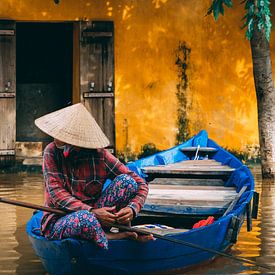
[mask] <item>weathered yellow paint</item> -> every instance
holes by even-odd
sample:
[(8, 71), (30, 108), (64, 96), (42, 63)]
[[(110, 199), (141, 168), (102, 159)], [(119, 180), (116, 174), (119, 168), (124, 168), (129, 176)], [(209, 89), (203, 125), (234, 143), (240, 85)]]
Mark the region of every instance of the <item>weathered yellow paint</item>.
[[(177, 112), (176, 86), (178, 82), (175, 61), (176, 51), (179, 41), (185, 41), (191, 49), (190, 66), (187, 70), (188, 74), (189, 84), (187, 91), (188, 105), (188, 115), (191, 122), (191, 132), (194, 133), (201, 129), (206, 129), (211, 137), (223, 145), (236, 148), (241, 148), (247, 144), (258, 144), (258, 137), (256, 99), (252, 71), (252, 66), (249, 42), (244, 37), (245, 31), (241, 29), (241, 19), (244, 14), (244, 8), (236, 2), (233, 10), (226, 10), (225, 16), (214, 22), (213, 18), (204, 16), (211, 1), (195, 0), (105, 0), (61, 0), (59, 5), (54, 4), (54, 0), (0, 0), (0, 18), (27, 21), (67, 21), (90, 20), (113, 20), (115, 25), (115, 50), (116, 126), (117, 148), (122, 151), (126, 145), (126, 132), (129, 138), (128, 145), (132, 150), (138, 151), (143, 144), (153, 142), (161, 149), (167, 148), (175, 143)], [(74, 84), (74, 101), (77, 101), (77, 89)], [(271, 52), (275, 52), (274, 38), (271, 42)], [(75, 56), (75, 69), (77, 69), (77, 56)], [(74, 82), (80, 76), (74, 75)], [(124, 125), (128, 125), (127, 132)]]

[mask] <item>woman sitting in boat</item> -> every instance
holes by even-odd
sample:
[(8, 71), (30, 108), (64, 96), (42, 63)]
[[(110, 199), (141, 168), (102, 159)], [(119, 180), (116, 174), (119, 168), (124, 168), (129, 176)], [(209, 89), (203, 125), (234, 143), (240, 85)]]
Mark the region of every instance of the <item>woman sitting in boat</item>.
[[(107, 150), (103, 148), (109, 145), (109, 141), (87, 109), (80, 103), (59, 110), (39, 118), (35, 122), (38, 128), (55, 139), (45, 148), (43, 159), (43, 171), (45, 182), (45, 206), (56, 208), (66, 211), (68, 215), (62, 216), (45, 212), (41, 222), (41, 229), (44, 236), (48, 239), (53, 240), (71, 237), (93, 240), (96, 244), (104, 249), (108, 249), (108, 239), (114, 239), (131, 238), (145, 241), (154, 238), (150, 236), (139, 236), (133, 232), (110, 233), (108, 224), (118, 223), (123, 224), (129, 224), (142, 208), (148, 193), (148, 187), (145, 181), (135, 173), (131, 171)], [(103, 185), (107, 179), (113, 180), (103, 192)]]

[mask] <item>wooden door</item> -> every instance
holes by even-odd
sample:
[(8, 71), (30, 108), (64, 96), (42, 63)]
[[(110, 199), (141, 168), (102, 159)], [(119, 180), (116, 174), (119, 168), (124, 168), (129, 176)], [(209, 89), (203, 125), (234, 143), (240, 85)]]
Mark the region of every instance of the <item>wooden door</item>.
[(115, 149), (115, 127), (114, 104), (114, 55), (113, 44), (114, 40), (113, 35), (113, 22), (94, 21), (90, 22), (81, 22), (80, 27), (80, 90), (81, 100), (92, 114), (103, 131), (110, 141), (109, 149), (114, 152)]
[(15, 143), (16, 135), (15, 131), (16, 127), (16, 102), (15, 98), (16, 92), (16, 48), (15, 25), (15, 21), (0, 21), (0, 167), (13, 163), (15, 156)]

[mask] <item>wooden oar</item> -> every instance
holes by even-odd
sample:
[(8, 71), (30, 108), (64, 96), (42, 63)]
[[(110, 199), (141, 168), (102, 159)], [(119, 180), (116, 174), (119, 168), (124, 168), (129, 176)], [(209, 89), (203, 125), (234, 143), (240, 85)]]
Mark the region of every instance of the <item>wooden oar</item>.
[(64, 215), (69, 214), (64, 211), (58, 209), (42, 206), (30, 203), (23, 202), (14, 200), (12, 200), (0, 197), (0, 202), (14, 205), (37, 210), (41, 210), (44, 211), (49, 212), (60, 215)]
[[(116, 227), (117, 228), (124, 231), (133, 232), (145, 235), (153, 235), (153, 237), (167, 241), (183, 245), (194, 248), (211, 253), (215, 255), (219, 255), (240, 262), (251, 264), (255, 266), (267, 269), (271, 269), (269, 266), (256, 263), (257, 262), (241, 257), (237, 257), (227, 253), (217, 250), (209, 248), (206, 248), (199, 245), (174, 238), (169, 237), (167, 236), (163, 236), (159, 234), (155, 233), (152, 233), (145, 230), (139, 228), (131, 227), (119, 224), (108, 224), (108, 226)], [(61, 210), (34, 204), (23, 202), (12, 200), (0, 197), (0, 202), (28, 208), (38, 210), (40, 210), (60, 215), (64, 215), (69, 214), (66, 212)]]

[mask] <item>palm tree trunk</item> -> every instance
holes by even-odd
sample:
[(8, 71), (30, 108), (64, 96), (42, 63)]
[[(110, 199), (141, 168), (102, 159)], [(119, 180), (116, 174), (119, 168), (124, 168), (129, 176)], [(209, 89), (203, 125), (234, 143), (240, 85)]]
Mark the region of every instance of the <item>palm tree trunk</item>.
[(255, 23), (253, 36), (250, 42), (252, 52), (254, 80), (257, 98), (258, 112), (258, 117), (259, 135), (261, 159), (262, 171), (263, 178), (275, 178), (275, 93), (272, 72), (272, 68), (269, 43), (266, 38), (264, 30), (260, 30), (259, 31)]

